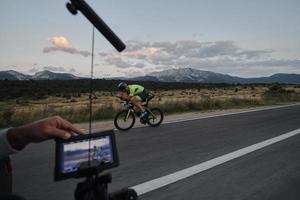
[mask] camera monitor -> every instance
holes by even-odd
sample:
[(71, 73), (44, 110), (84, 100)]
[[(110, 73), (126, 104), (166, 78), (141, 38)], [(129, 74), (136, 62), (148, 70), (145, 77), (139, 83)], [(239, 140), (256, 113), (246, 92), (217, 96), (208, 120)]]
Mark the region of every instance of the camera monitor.
[(84, 135), (80, 135), (66, 140), (56, 140), (56, 148), (55, 171), (55, 181), (66, 179), (79, 176), (83, 171), (101, 171), (115, 167), (119, 166), (119, 161), (115, 138), (113, 130), (108, 131)]

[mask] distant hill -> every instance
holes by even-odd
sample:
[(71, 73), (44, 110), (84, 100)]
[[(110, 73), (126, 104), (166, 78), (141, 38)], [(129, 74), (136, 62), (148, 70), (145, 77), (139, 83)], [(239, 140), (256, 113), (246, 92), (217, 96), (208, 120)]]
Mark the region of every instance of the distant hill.
[(11, 80), (26, 80), (30, 78), (30, 75), (26, 75), (15, 71), (13, 70), (10, 70), (6, 71), (0, 71), (0, 80), (6, 80), (4, 79)]
[[(226, 74), (216, 73), (208, 71), (199, 70), (191, 68), (182, 68), (178, 69), (171, 69), (158, 72), (154, 72), (150, 73), (145, 76), (141, 76), (132, 78), (121, 77), (115, 78), (110, 78), (115, 80), (119, 79), (120, 80), (143, 81), (161, 82), (194, 83), (209, 83), (242, 84), (248, 84), (257, 83), (268, 84), (275, 83), (296, 84), (300, 84), (300, 74), (295, 74), (279, 73), (268, 77), (248, 78), (243, 78), (235, 76), (231, 76)], [(33, 75), (27, 75), (11, 70), (7, 71), (0, 71), (0, 80), (30, 80), (28, 79), (37, 80), (72, 80), (83, 79), (82, 77), (78, 77), (72, 74), (66, 73), (57, 73), (46, 70), (38, 72)]]
[(295, 84), (300, 84), (300, 74), (290, 74), (282, 73), (278, 73), (268, 77), (252, 78), (246, 79), (246, 83), (268, 83), (266, 84), (274, 83), (278, 83)]
[(0, 80), (30, 80), (28, 79), (37, 80), (74, 80), (79, 79), (82, 77), (78, 77), (72, 74), (66, 73), (57, 73), (46, 70), (39, 72), (38, 72), (31, 76), (32, 75), (27, 75), (11, 70), (7, 71), (0, 71)]
[(32, 77), (32, 79), (37, 80), (71, 80), (78, 79), (81, 77), (78, 77), (72, 74), (66, 73), (56, 73), (46, 70), (43, 71), (35, 73)]
[(197, 83), (219, 83), (236, 84), (240, 83), (241, 84), (262, 83), (264, 84), (277, 83), (296, 84), (300, 84), (300, 74), (291, 74), (279, 73), (268, 77), (250, 78), (244, 78), (217, 73), (189, 68), (181, 68), (179, 69), (171, 69), (158, 72), (154, 72), (150, 73), (145, 76), (131, 78), (128, 80), (143, 81), (150, 81), (173, 82)]

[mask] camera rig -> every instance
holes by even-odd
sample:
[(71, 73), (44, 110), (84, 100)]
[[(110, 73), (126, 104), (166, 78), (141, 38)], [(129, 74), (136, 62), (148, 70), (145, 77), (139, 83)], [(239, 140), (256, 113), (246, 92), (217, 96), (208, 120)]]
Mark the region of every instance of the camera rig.
[(112, 182), (112, 177), (110, 173), (105, 174), (100, 176), (98, 175), (102, 172), (98, 167), (101, 163), (94, 162), (93, 164), (83, 163), (80, 167), (79, 173), (78, 174), (76, 178), (86, 177), (86, 180), (82, 182), (78, 183), (75, 192), (75, 200), (137, 200), (138, 198), (137, 194), (134, 189), (124, 188), (118, 191), (116, 191), (112, 193), (108, 193), (108, 184)]
[[(112, 177), (110, 173), (99, 175), (103, 170), (99, 169), (100, 163), (95, 162), (91, 162), (89, 156), (89, 161), (86, 163), (82, 163), (79, 168), (79, 172), (75, 178), (79, 178), (86, 177), (86, 180), (78, 183), (75, 191), (75, 200), (137, 200), (138, 198), (137, 193), (132, 189), (125, 188), (118, 191), (112, 193), (108, 193), (108, 184), (112, 182)], [(87, 3), (83, 0), (71, 0), (65, 5), (71, 14), (76, 15), (79, 10), (93, 25), (93, 36), (92, 57), (91, 72), (90, 111), (90, 115), (89, 134), (91, 134), (92, 94), (93, 87), (92, 83), (93, 77), (93, 66), (94, 44), (94, 27), (96, 27), (103, 35), (119, 52), (123, 51), (126, 47), (125, 45), (118, 37), (106, 24)]]

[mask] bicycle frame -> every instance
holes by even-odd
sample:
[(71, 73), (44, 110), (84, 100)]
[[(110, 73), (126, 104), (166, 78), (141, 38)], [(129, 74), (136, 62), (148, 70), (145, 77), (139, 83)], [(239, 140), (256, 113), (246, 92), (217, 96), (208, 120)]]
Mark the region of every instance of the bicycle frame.
[(156, 119), (156, 116), (152, 113), (150, 109), (147, 108), (149, 107), (145, 107), (145, 110), (154, 118), (152, 119)]
[[(130, 113), (134, 113), (137, 117), (138, 116), (137, 113), (137, 112), (134, 108), (136, 107), (130, 102), (128, 102), (124, 105), (127, 106), (127, 113), (125, 118), (124, 121), (127, 121), (130, 114)], [(152, 119), (156, 119), (156, 116), (150, 111), (152, 110), (148, 108), (148, 102), (147, 102), (144, 104), (141, 105), (144, 106), (145, 110), (154, 118)]]
[[(130, 113), (133, 113), (137, 116), (136, 112), (137, 114), (136, 110), (135, 110), (133, 105), (130, 105), (127, 111), (127, 113), (124, 119), (124, 121), (127, 121), (130, 115)], [(147, 108), (149, 107), (145, 107), (145, 110), (154, 118), (152, 119), (156, 119), (156, 116), (152, 113), (150, 109)]]
[(125, 118), (124, 121), (127, 121), (130, 114), (130, 113), (134, 113), (135, 115), (135, 110), (132, 108), (128, 108), (128, 110)]

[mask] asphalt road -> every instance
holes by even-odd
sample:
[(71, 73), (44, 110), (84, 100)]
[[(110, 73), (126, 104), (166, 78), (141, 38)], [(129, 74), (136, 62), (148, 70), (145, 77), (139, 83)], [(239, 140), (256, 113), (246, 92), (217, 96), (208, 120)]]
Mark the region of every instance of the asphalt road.
[[(116, 132), (121, 166), (110, 171), (113, 175), (113, 182), (110, 186), (111, 190), (119, 189), (126, 186), (133, 186), (195, 165), (217, 157), (300, 128), (300, 105), (261, 111), (194, 120), (183, 122), (166, 124), (156, 128), (149, 127), (133, 129), (127, 132)], [(244, 156), (218, 166), (175, 183), (140, 196), (140, 199), (150, 199), (154, 200), (167, 199), (177, 200), (187, 199), (191, 200), (195, 199), (232, 199), (300, 199), (300, 134)], [(58, 182), (53, 182), (54, 154), (54, 141), (49, 141), (41, 144), (31, 145), (22, 152), (13, 156), (14, 174), (14, 192), (32, 200), (39, 199), (73, 199), (73, 193), (78, 180), (74, 179)]]

